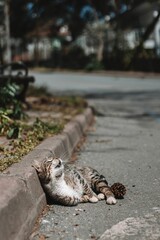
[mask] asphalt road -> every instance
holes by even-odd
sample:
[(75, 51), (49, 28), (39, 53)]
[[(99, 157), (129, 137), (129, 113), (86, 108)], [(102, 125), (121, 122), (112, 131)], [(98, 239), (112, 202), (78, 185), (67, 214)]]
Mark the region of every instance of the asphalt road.
[(122, 92), (137, 91), (147, 91), (160, 90), (160, 79), (160, 75), (155, 78), (146, 75), (141, 77), (136, 77), (133, 75), (129, 77), (116, 74), (114, 75), (94, 74), (81, 73), (77, 72), (78, 73), (74, 73), (62, 72), (64, 73), (56, 72), (47, 72), (41, 73), (35, 71), (29, 73), (35, 76), (36, 80), (35, 85), (38, 86), (47, 86), (48, 90), (53, 93), (75, 94), (79, 94), (83, 95), (88, 94), (104, 94), (107, 92), (124, 91)]
[[(59, 240), (59, 239), (68, 240), (76, 239), (79, 240), (95, 239), (108, 240), (160, 240), (160, 81), (152, 79), (111, 79), (101, 79), (105, 86), (100, 85), (101, 77), (96, 76), (94, 81), (99, 81), (99, 92), (93, 91), (87, 92), (88, 100), (89, 104), (95, 108), (96, 116), (96, 122), (87, 134), (86, 142), (78, 156), (78, 160), (76, 164), (80, 164), (92, 166), (105, 175), (109, 183), (122, 182), (127, 188), (127, 194), (123, 200), (119, 200), (117, 204), (113, 206), (106, 205), (104, 201), (93, 204), (89, 203), (85, 204), (81, 204), (76, 207), (51, 206), (49, 211), (41, 218), (39, 227), (33, 234), (31, 239), (36, 240), (40, 239)], [(81, 94), (85, 88), (81, 81)], [(63, 77), (70, 79), (68, 75)], [(87, 82), (92, 81), (89, 78)], [(68, 89), (70, 84), (67, 84)]]

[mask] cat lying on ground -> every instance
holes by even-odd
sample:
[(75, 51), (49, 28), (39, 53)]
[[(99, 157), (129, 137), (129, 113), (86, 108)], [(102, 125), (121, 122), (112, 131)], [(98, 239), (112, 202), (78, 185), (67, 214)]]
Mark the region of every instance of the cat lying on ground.
[[(95, 203), (101, 200), (106, 199), (106, 204), (116, 204), (116, 199), (113, 192), (109, 186), (104, 176), (99, 174), (96, 170), (90, 167), (79, 167), (72, 164), (63, 163), (63, 161), (59, 158), (51, 157), (46, 159), (41, 163), (37, 161), (34, 162), (33, 166), (37, 171), (40, 180), (45, 192), (57, 203), (62, 205), (73, 206), (79, 203), (84, 203), (88, 202)], [(123, 185), (122, 190), (122, 195), (126, 194), (125, 193), (125, 188)]]

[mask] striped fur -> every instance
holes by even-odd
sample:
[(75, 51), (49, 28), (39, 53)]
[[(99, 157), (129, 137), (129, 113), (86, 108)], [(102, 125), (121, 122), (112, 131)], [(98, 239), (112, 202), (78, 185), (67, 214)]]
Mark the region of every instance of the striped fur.
[(73, 165), (67, 164), (63, 164), (63, 161), (59, 158), (52, 157), (45, 160), (41, 163), (35, 162), (33, 166), (36, 169), (42, 185), (45, 191), (55, 202), (59, 204), (71, 206), (76, 205), (83, 202), (90, 202), (94, 203), (99, 200), (106, 199), (106, 203), (111, 204), (115, 204), (116, 200), (113, 195), (104, 176), (99, 174), (96, 170), (89, 167), (78, 167)]

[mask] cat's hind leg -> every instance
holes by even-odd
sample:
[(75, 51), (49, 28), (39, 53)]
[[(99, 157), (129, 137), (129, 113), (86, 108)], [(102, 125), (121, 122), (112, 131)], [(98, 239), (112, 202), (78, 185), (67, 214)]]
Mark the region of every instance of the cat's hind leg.
[[(92, 189), (96, 192), (98, 193), (99, 198), (105, 199), (106, 197), (106, 203), (110, 205), (115, 204), (116, 204), (116, 200), (113, 193), (112, 192), (109, 186), (108, 187), (108, 183), (103, 175), (101, 175), (95, 170), (94, 169), (94, 174), (91, 181)], [(102, 193), (104, 196), (104, 197), (101, 195)]]
[(103, 193), (106, 199), (106, 203), (110, 205), (112, 205), (116, 204), (117, 201), (116, 200), (113, 193), (112, 192), (109, 187), (106, 181), (102, 182), (104, 181), (99, 181), (99, 183), (98, 181), (96, 185), (97, 191), (98, 189), (100, 193)]
[(116, 204), (117, 201), (114, 196), (111, 196), (107, 197), (106, 203), (110, 205), (112, 205)]

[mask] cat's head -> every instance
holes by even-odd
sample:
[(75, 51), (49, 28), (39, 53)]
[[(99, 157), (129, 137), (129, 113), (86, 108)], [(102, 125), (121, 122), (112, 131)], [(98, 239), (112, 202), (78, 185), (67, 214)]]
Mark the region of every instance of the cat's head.
[(62, 176), (64, 167), (63, 162), (60, 158), (50, 157), (48, 159), (47, 157), (44, 161), (40, 162), (39, 162), (35, 160), (32, 166), (35, 168), (42, 183), (46, 183), (46, 184), (51, 180), (53, 181), (61, 177)]

